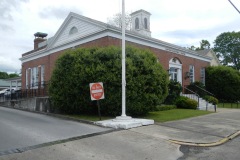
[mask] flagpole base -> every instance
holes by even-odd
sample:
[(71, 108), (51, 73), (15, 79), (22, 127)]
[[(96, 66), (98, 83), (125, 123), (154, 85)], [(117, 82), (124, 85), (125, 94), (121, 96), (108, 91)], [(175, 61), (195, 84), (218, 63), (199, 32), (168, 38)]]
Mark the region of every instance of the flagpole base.
[(132, 117), (128, 116), (118, 116), (114, 119), (112, 120), (115, 121), (127, 121), (132, 120)]

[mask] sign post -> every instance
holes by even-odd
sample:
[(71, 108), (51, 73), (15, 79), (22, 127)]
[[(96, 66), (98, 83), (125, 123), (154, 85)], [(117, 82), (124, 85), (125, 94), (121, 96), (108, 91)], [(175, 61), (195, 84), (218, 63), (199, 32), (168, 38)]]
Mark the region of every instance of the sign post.
[(90, 90), (91, 100), (94, 101), (92, 100), (97, 100), (98, 112), (100, 120), (101, 120), (101, 116), (100, 107), (99, 101), (100, 99), (104, 99), (105, 98), (104, 96), (104, 92), (103, 83), (101, 82), (97, 82), (99, 83), (92, 83), (88, 84), (90, 85)]

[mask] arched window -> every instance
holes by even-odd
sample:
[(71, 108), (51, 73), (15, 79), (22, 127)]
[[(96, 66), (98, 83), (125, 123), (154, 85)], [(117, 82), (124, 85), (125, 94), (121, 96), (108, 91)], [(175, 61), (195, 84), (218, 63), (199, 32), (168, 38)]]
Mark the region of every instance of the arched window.
[(182, 65), (181, 61), (177, 58), (176, 57), (171, 59), (170, 58), (169, 65), (169, 77), (171, 80), (178, 81), (181, 85), (182, 83)]
[(139, 29), (139, 18), (136, 18), (135, 21), (135, 29)]
[(69, 36), (70, 35), (74, 34), (78, 32), (78, 29), (76, 27), (72, 27), (69, 32)]
[(144, 18), (144, 28), (147, 29), (148, 29), (148, 23), (147, 18)]

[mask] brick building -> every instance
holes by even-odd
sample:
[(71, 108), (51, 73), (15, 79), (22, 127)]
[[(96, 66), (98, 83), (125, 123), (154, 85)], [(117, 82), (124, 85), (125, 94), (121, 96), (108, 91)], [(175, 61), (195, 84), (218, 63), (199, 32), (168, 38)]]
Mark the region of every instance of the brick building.
[[(67, 17), (54, 36), (46, 40), (47, 35), (39, 32), (35, 34), (34, 45), (34, 50), (24, 53), (20, 59), (22, 62), (22, 88), (26, 89), (44, 87), (44, 83), (50, 80), (56, 59), (66, 50), (81, 47), (85, 47), (98, 46), (103, 47), (112, 45), (121, 46), (121, 29), (86, 17), (71, 12)], [(147, 48), (154, 52), (158, 58), (159, 61), (166, 70), (169, 71), (170, 78), (179, 81), (184, 86), (188, 85), (192, 82), (197, 81), (205, 82), (205, 67), (209, 66), (211, 61), (210, 57), (198, 53), (157, 39), (151, 38), (150, 23), (150, 18), (151, 14), (148, 12), (143, 10), (139, 10), (131, 14), (132, 18), (132, 28), (130, 31), (126, 30), (126, 43), (143, 48)]]

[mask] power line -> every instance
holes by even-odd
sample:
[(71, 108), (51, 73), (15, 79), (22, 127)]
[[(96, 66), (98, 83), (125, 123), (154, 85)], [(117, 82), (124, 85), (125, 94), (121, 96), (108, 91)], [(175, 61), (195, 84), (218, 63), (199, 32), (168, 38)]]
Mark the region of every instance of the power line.
[(236, 6), (229, 0), (228, 0), (231, 4), (238, 12), (239, 14), (240, 12)]

